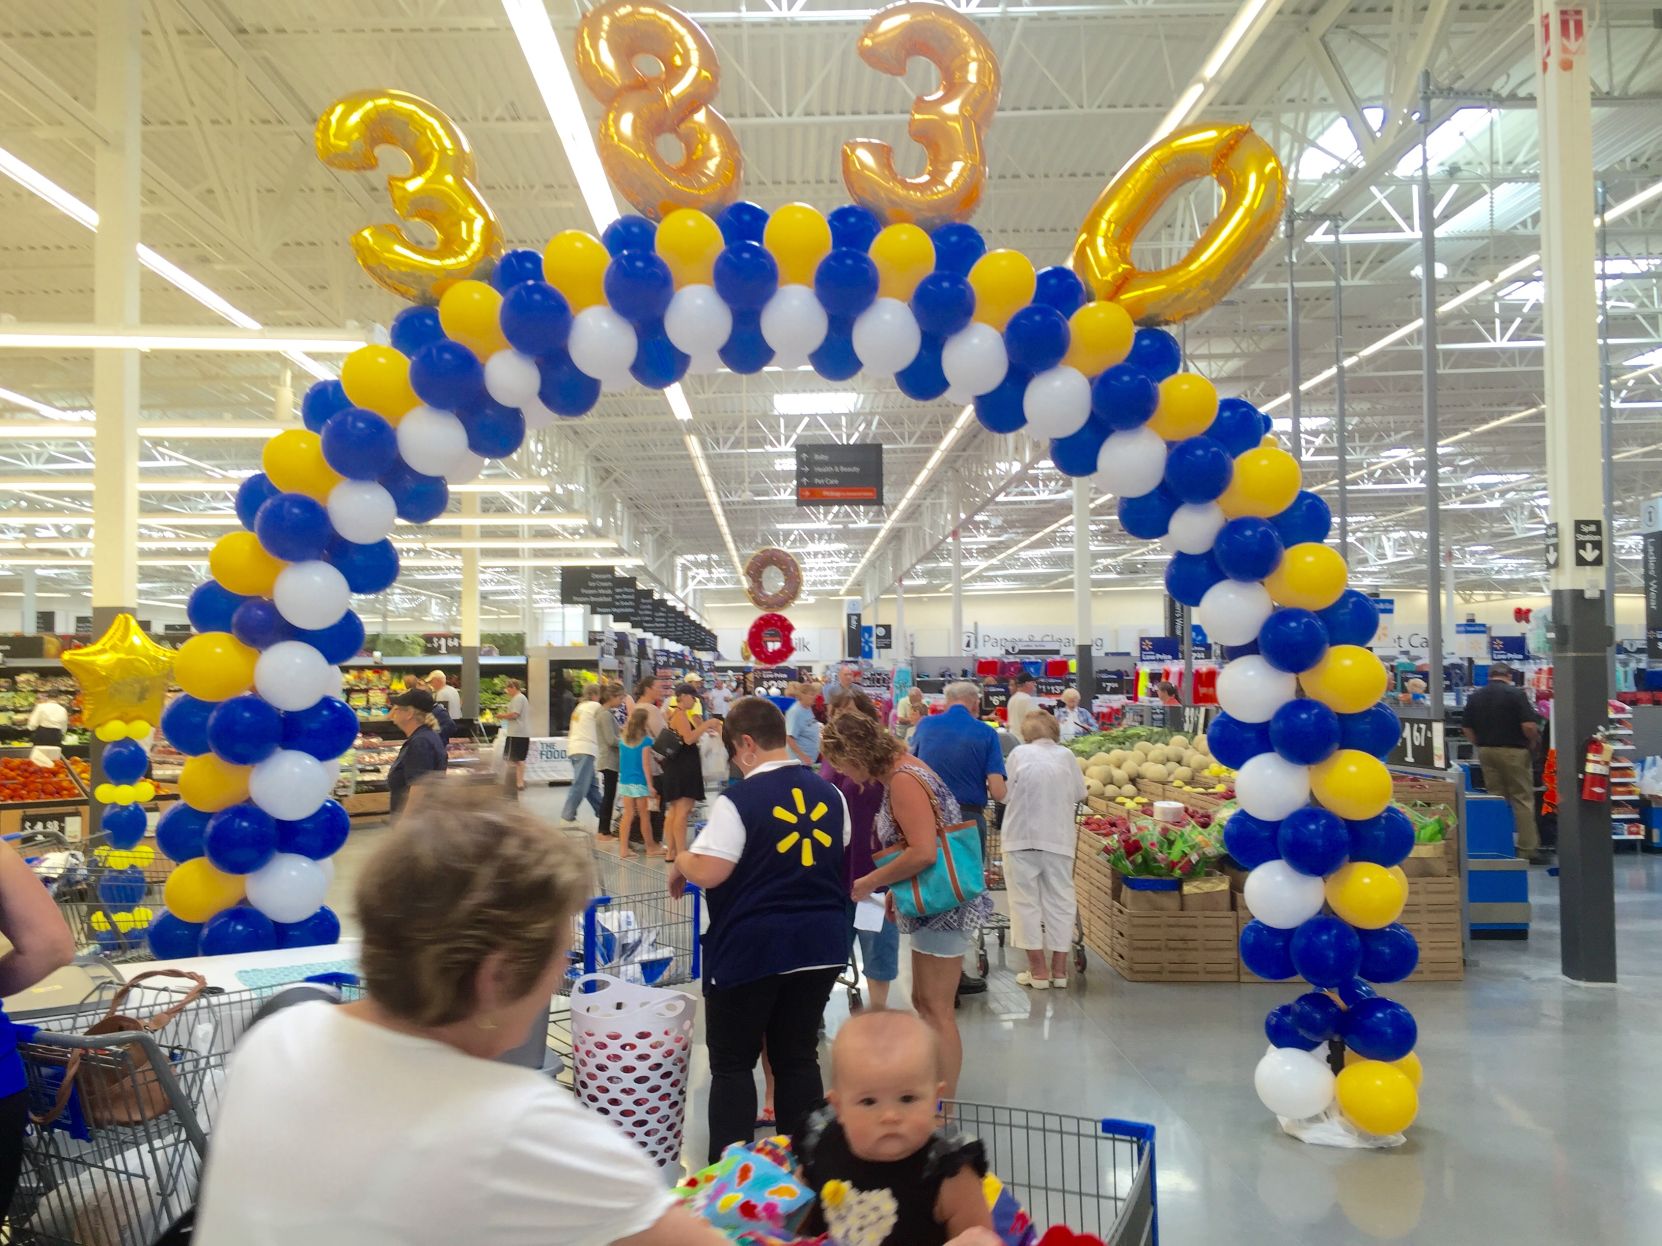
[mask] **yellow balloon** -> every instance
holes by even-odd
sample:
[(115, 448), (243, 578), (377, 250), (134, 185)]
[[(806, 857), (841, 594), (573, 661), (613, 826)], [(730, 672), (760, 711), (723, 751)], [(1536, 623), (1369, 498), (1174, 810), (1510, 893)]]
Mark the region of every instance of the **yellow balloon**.
[(141, 740), (150, 735), (153, 730), (152, 724), (142, 719), (132, 719), (127, 722), (126, 729), (127, 737), (136, 740)]
[(1204, 433), (1214, 421), (1218, 408), (1218, 395), (1212, 383), (1205, 378), (1193, 373), (1177, 373), (1160, 382), (1158, 407), (1147, 425), (1167, 441), (1178, 441)]
[(108, 743), (127, 738), (127, 728), (125, 723), (118, 721), (111, 721), (99, 725), (94, 732), (96, 739)]
[(157, 790), (154, 783), (148, 780), (143, 780), (134, 785), (135, 803), (148, 803), (155, 798)]
[(169, 683), (175, 654), (149, 638), (130, 613), (118, 614), (103, 635), (94, 643), (62, 653), (61, 660), (80, 686), (82, 721), (91, 727), (144, 714), (159, 716)]
[(908, 301), (920, 282), (933, 270), (935, 259), (934, 247), (929, 235), (917, 225), (908, 223), (891, 224), (880, 231), (869, 248), (869, 254), (880, 274), (879, 297)]
[(319, 501), (326, 501), (331, 490), (344, 479), (329, 466), (323, 455), (320, 435), (305, 429), (288, 429), (278, 434), (267, 442), (262, 455), (262, 467), (273, 484), (283, 491), (303, 494)]
[(110, 803), (124, 805), (134, 803), (135, 797), (135, 789), (132, 785), (122, 784), (114, 787), (111, 798), (105, 803)]
[(180, 647), (175, 663), (175, 678), (186, 693), (202, 701), (217, 702), (248, 691), (253, 682), (257, 651), (244, 644), (229, 632), (209, 632), (192, 636)]
[(269, 596), (278, 575), (287, 564), (268, 553), (252, 532), (241, 530), (226, 534), (217, 540), (209, 554), (210, 573), (221, 586), (232, 592), (246, 596)]
[(1327, 650), (1319, 663), (1299, 676), (1300, 684), (1307, 695), (1341, 714), (1358, 713), (1376, 704), (1384, 694), (1388, 678), (1384, 666), (1370, 650), (1357, 645), (1335, 645)]
[(251, 767), (232, 765), (211, 753), (187, 758), (181, 770), (178, 786), (181, 799), (197, 810), (212, 813), (226, 808), (247, 798)]
[(116, 786), (108, 782), (104, 782), (96, 785), (93, 792), (94, 799), (101, 804), (108, 804), (115, 803), (116, 791)]
[(1343, 1115), (1362, 1132), (1379, 1136), (1400, 1133), (1413, 1123), (1418, 1111), (1418, 1093), (1410, 1077), (1401, 1069), (1380, 1061), (1361, 1060), (1341, 1070), (1334, 1085), (1337, 1101)]
[(968, 279), (975, 293), (974, 319), (1002, 331), (1016, 311), (1030, 303), (1036, 290), (1036, 272), (1030, 260), (1018, 252), (1006, 249), (988, 251), (971, 268)]
[(482, 360), (497, 352), (508, 348), (508, 343), (501, 330), (499, 319), (503, 296), (485, 282), (470, 279), (456, 282), (441, 297), (438, 308), (440, 322), (448, 336), (466, 346)]
[(1404, 869), (1401, 865), (1388, 867), (1388, 872), (1400, 882), (1406, 892), (1408, 885), (1408, 878)]
[[(1411, 1052), (1396, 1061), (1387, 1062), (1392, 1066), (1399, 1069), (1407, 1075), (1417, 1089), (1423, 1085), (1423, 1065), (1416, 1052)], [(1366, 1060), (1351, 1048), (1345, 1048), (1345, 1062), (1347, 1066)]]
[(1343, 558), (1334, 548), (1315, 542), (1304, 542), (1287, 548), (1281, 561), (1264, 582), (1273, 600), (1279, 605), (1315, 611), (1324, 609), (1338, 600), (1345, 587), (1347, 569)]
[(180, 920), (195, 923), (204, 922), (240, 901), (244, 896), (245, 884), (243, 877), (220, 872), (203, 856), (179, 864), (170, 874), (165, 884), (163, 898), (167, 909)]
[[(778, 267), (780, 284), (811, 285), (818, 265), (831, 249), (832, 239), (828, 221), (819, 211), (804, 203), (791, 203), (781, 207), (772, 214), (764, 227), (763, 245), (773, 255)], [(689, 212), (688, 215), (703, 217), (703, 213)]]
[(395, 424), (410, 410), (421, 404), (409, 381), (409, 360), (400, 352), (390, 346), (370, 344), (348, 354), (342, 364), (341, 381), (349, 399), (357, 406), (376, 412)]
[[(713, 276), (713, 263), (725, 244), (719, 228), (709, 215), (699, 209), (683, 208), (668, 213), (659, 224), (654, 241), (655, 250), (669, 267), (677, 287), (693, 284), (710, 284)], [(784, 264), (774, 252), (783, 274)]]
[(573, 313), (605, 302), (603, 283), (604, 273), (611, 257), (596, 237), (579, 230), (566, 230), (552, 237), (544, 252), (544, 279), (561, 292)]
[(1392, 793), (1392, 779), (1383, 762), (1368, 753), (1353, 749), (1342, 749), (1311, 769), (1312, 791), (1321, 804), (1345, 820), (1358, 821), (1374, 817), (1383, 812), (1390, 801)]
[(1399, 918), (1406, 903), (1406, 888), (1387, 868), (1370, 862), (1350, 862), (1326, 878), (1325, 887), (1327, 903), (1338, 917), (1356, 927), (1371, 930), (1381, 929)]
[(1063, 362), (1088, 377), (1094, 377), (1109, 368), (1123, 362), (1128, 356), (1134, 341), (1135, 325), (1127, 312), (1115, 302), (1097, 300), (1085, 304), (1074, 312), (1069, 322), (1070, 344)]
[(1231, 518), (1249, 516), (1270, 518), (1284, 511), (1296, 497), (1301, 483), (1301, 475), (1297, 462), (1286, 451), (1274, 446), (1261, 446), (1236, 457), (1230, 484), (1218, 501), (1220, 508)]

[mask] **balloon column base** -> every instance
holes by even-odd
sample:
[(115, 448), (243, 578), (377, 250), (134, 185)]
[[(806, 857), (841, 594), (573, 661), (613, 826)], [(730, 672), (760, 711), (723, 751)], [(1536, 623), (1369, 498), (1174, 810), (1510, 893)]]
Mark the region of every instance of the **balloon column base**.
[(1283, 1132), (1300, 1141), (1313, 1145), (1350, 1149), (1387, 1149), (1404, 1145), (1407, 1137), (1401, 1133), (1381, 1136), (1364, 1133), (1348, 1121), (1337, 1108), (1330, 1108), (1318, 1116), (1298, 1120), (1278, 1116), (1277, 1120)]

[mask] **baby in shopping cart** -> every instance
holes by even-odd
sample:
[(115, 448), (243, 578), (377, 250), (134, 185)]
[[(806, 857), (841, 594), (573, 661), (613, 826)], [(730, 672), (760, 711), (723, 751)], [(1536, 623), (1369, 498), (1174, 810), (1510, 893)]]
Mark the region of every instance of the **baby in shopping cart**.
[(810, 1234), (829, 1232), (838, 1246), (971, 1246), (997, 1242), (982, 1182), (988, 1168), (982, 1144), (958, 1137), (942, 1126), (939, 1107), (944, 1088), (936, 1039), (930, 1028), (912, 1013), (878, 1010), (855, 1015), (841, 1028), (832, 1046), (832, 1084), (825, 1106), (813, 1113), (793, 1142), (805, 1182), (819, 1194), (803, 1232)]

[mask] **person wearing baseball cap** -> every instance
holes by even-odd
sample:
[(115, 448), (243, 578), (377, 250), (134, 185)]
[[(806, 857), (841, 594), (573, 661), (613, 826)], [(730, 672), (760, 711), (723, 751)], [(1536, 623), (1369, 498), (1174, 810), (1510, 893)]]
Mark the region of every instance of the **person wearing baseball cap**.
[(441, 773), (447, 769), (448, 755), (434, 712), (436, 702), (431, 692), (417, 686), (390, 699), (392, 720), (407, 737), (387, 775), (391, 813), (395, 818), (405, 806), (411, 785), (426, 774)]

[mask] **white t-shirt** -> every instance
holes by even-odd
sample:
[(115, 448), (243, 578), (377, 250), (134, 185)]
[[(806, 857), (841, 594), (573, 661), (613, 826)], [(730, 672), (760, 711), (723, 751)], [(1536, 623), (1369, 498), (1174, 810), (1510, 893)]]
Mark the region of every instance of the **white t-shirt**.
[(1039, 850), (1072, 857), (1076, 848), (1075, 811), (1078, 803), (1086, 798), (1086, 786), (1074, 754), (1053, 740), (1043, 739), (1016, 747), (1006, 759), (1007, 791), (1001, 841), (1006, 851)]
[(252, 1029), (234, 1053), (216, 1120), (195, 1233), (200, 1246), (600, 1246), (646, 1231), (673, 1203), (648, 1159), (607, 1121), (587, 1111), (551, 1079), (526, 1069), (472, 1057), (438, 1042), (392, 1031), (321, 1002), (286, 1009)]
[(583, 754), (596, 755), (599, 751), (596, 722), (596, 716), (601, 712), (599, 702), (582, 700), (574, 710), (568, 731), (567, 755)]
[[(708, 821), (688, 851), (735, 863), (741, 859), (746, 843), (746, 830), (736, 805), (724, 795), (716, 799), (710, 809)], [(795, 757), (763, 763), (751, 771), (749, 777), (784, 767), (801, 764)], [(845, 799), (839, 790), (837, 794), (843, 810), (843, 842), (845, 849), (851, 840), (851, 824)]]
[(453, 722), (461, 718), (461, 701), (457, 689), (448, 685), (433, 694), (436, 701), (444, 705)]
[(713, 714), (717, 716), (725, 716), (730, 706), (731, 700), (731, 695), (726, 688), (717, 685), (709, 694)]
[(515, 718), (503, 720), (502, 733), (508, 737), (530, 737), (529, 708), (528, 698), (522, 692), (517, 692), (505, 708), (506, 712), (516, 714)]
[(67, 730), (69, 718), (68, 710), (60, 703), (53, 701), (38, 701), (33, 708), (25, 728), (32, 731), (40, 727), (61, 730)]

